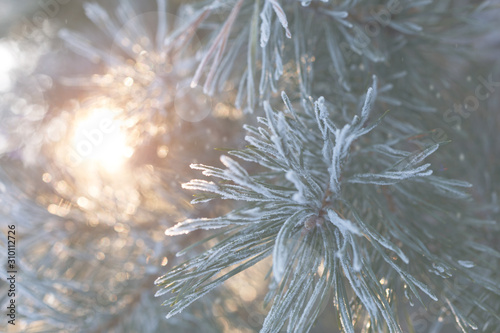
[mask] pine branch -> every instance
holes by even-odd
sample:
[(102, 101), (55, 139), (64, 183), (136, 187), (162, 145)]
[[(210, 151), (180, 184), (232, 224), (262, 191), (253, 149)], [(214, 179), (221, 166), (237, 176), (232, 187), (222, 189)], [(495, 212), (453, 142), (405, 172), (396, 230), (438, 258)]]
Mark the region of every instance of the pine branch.
[[(433, 176), (429, 163), (423, 164), (424, 159), (436, 151), (438, 144), (413, 153), (399, 150), (390, 143), (373, 144), (371, 140), (364, 140), (380, 121), (370, 121), (377, 90), (375, 79), (373, 86), (369, 88), (359, 115), (343, 126), (333, 121), (322, 97), (315, 102), (303, 101), (303, 113), (297, 113), (284, 95), (287, 112), (275, 112), (265, 103), (266, 118), (258, 118), (263, 127), (245, 126), (250, 133), (246, 140), (250, 144), (246, 150), (228, 152), (233, 156), (258, 164), (269, 170), (251, 175), (237, 162), (226, 156), (220, 157), (225, 169), (196, 164), (191, 167), (201, 170), (205, 176), (222, 179), (218, 183), (202, 180), (193, 180), (183, 186), (187, 189), (212, 193), (221, 198), (248, 202), (245, 206), (221, 217), (206, 219), (188, 219), (167, 230), (168, 235), (179, 235), (198, 229), (213, 229), (231, 226), (220, 242), (202, 255), (187, 261), (156, 281), (162, 288), (157, 294), (174, 293), (164, 304), (173, 306), (167, 317), (176, 314), (232, 276), (273, 253), (273, 277), (269, 296), (273, 303), (261, 332), (277, 332), (287, 323), (287, 331), (308, 332), (319, 314), (320, 304), (327, 300), (328, 291), (332, 290), (344, 330), (353, 332), (357, 320), (347, 311), (351, 302), (364, 307), (373, 329), (401, 332), (400, 322), (379, 281), (394, 272), (398, 277), (385, 287), (392, 291), (403, 284), (421, 302), (423, 293), (436, 302), (450, 291), (442, 287), (441, 274), (435, 279), (424, 272), (440, 266), (439, 273), (458, 274), (477, 281), (468, 268), (457, 263), (477, 252), (460, 242), (468, 225), (466, 218), (456, 221), (456, 199), (468, 198), (461, 188), (471, 186), (464, 182)], [(428, 251), (429, 243), (452, 244), (459, 241), (463, 249), (459, 256), (451, 249), (443, 249), (434, 255)], [(444, 219), (457, 222), (456, 231), (446, 228), (446, 234), (434, 232), (437, 225)], [(478, 285), (498, 294), (500, 290), (483, 278)], [(376, 193), (390, 185), (389, 204)], [(429, 208), (427, 214), (416, 213), (414, 201)], [(194, 199), (192, 203), (209, 201), (215, 197), (211, 195)], [(352, 148), (354, 143), (362, 146), (353, 157)], [(441, 202), (439, 207), (426, 199), (430, 196)], [(354, 299), (347, 299), (347, 289), (355, 293)], [(223, 268), (234, 267), (227, 273), (221, 273)], [(374, 170), (369, 173), (363, 170), (368, 165)], [(419, 243), (411, 240), (418, 234)]]

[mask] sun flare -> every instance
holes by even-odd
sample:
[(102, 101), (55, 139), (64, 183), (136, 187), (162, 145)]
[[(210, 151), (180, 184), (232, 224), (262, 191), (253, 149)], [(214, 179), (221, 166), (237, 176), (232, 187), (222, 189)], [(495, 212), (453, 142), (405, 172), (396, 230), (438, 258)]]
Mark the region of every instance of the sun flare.
[(89, 115), (77, 121), (74, 129), (74, 133), (71, 144), (76, 153), (82, 158), (83, 162), (95, 164), (107, 171), (115, 171), (120, 168), (133, 153), (133, 148), (127, 144), (127, 136), (120, 121), (116, 117), (118, 110), (104, 108), (99, 108), (93, 110)]

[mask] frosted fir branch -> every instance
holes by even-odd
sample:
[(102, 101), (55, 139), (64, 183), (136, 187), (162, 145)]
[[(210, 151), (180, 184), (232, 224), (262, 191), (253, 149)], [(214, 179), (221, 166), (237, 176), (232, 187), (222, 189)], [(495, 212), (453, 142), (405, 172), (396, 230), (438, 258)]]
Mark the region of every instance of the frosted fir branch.
[[(453, 64), (457, 58), (452, 45), (435, 43), (472, 30), (458, 29), (457, 21), (471, 22), (453, 2), (405, 1), (403, 13), (393, 16), (378, 35), (360, 43), (360, 33), (372, 19), (369, 9), (384, 6), (366, 1), (301, 1), (302, 9), (296, 1), (205, 1), (194, 4), (204, 6), (184, 16), (186, 24), (167, 22), (165, 0), (157, 0), (158, 24), (156, 35), (148, 33), (145, 24), (119, 29), (136, 16), (128, 2), (122, 2), (111, 16), (97, 4), (84, 4), (87, 15), (109, 38), (124, 41), (118, 53), (109, 54), (94, 46), (89, 37), (62, 30), (60, 35), (74, 51), (95, 62), (101, 60), (107, 66), (119, 66), (127, 76), (132, 66), (124, 62), (119, 53), (139, 60), (146, 53), (146, 61), (137, 61), (142, 65), (154, 65), (154, 80), (149, 82), (150, 72), (134, 73), (134, 82), (146, 82), (144, 91), (159, 90), (165, 95), (163, 60), (184, 48), (198, 30), (202, 30), (207, 44), (200, 59), (186, 59), (207, 94), (214, 94), (228, 86), (238, 86), (237, 106), (251, 109), (261, 101), (265, 114), (257, 127), (248, 126), (248, 148), (228, 153), (231, 157), (260, 164), (266, 171), (250, 173), (234, 159), (222, 156), (222, 168), (192, 165), (218, 181), (193, 180), (183, 187), (201, 192), (192, 203), (220, 198), (240, 201), (243, 207), (224, 216), (210, 219), (189, 219), (168, 230), (169, 235), (188, 233), (198, 229), (222, 229), (219, 243), (201, 255), (176, 268), (166, 278), (156, 281), (165, 288), (157, 294), (171, 296), (166, 303), (174, 306), (168, 316), (178, 313), (228, 279), (270, 255), (273, 259), (271, 289), (267, 298), (273, 301), (262, 331), (271, 333), (286, 328), (297, 333), (309, 331), (333, 292), (335, 305), (344, 331), (354, 332), (370, 323), (372, 331), (400, 332), (403, 319), (398, 310), (406, 305), (403, 293), (409, 298), (445, 300), (444, 314), (450, 308), (461, 330), (477, 329), (494, 330), (498, 327), (500, 296), (498, 273), (498, 252), (482, 244), (478, 229), (497, 228), (495, 221), (476, 218), (467, 214), (468, 183), (437, 176), (425, 160), (439, 148), (436, 144), (413, 153), (404, 150), (412, 143), (404, 134), (419, 133), (428, 119), (426, 114), (439, 110), (430, 104), (434, 94), (427, 86), (429, 74), (440, 76), (442, 85), (449, 90), (449, 82), (439, 65)], [(51, 268), (38, 273), (48, 275), (75, 274), (65, 260), (51, 260), (50, 252), (59, 249), (73, 261), (93, 267), (96, 259), (81, 248), (95, 248), (96, 233), (79, 232), (77, 242), (50, 249), (51, 239), (66, 243), (69, 235), (62, 227), (49, 231), (52, 224), (46, 224), (23, 239), (37, 245), (37, 250), (24, 257), (35, 266), (40, 263)], [(104, 330), (110, 328), (94, 322), (91, 328), (86, 312), (93, 310), (92, 297), (81, 303), (68, 297), (57, 299), (58, 303), (77, 310), (61, 314), (38, 294), (23, 286), (30, 301), (47, 310), (48, 322), (61, 329), (77, 329), (78, 324), (63, 325), (70, 318), (90, 329)], [(148, 288), (138, 274), (118, 296), (120, 304), (130, 298), (125, 291), (133, 290), (138, 310), (121, 317), (137, 326), (119, 325), (115, 329), (156, 331), (147, 321), (155, 312), (153, 303), (141, 296)], [(88, 269), (77, 269), (73, 281), (57, 280), (57, 286), (30, 275), (39, 290), (57, 291), (59, 284), (70, 292), (85, 294)], [(298, 81), (297, 93), (291, 100), (283, 94), (285, 112), (276, 112), (269, 100), (273, 92), (279, 91), (283, 74), (288, 83)], [(375, 99), (406, 111), (385, 120), (377, 129)], [(376, 81), (365, 96), (357, 96), (366, 83), (358, 75), (368, 69), (379, 74), (383, 83), (378, 88)], [(14, 211), (31, 226), (47, 211), (26, 215), (26, 208)], [(75, 84), (104, 88), (104, 78), (71, 80)], [(118, 317), (112, 301), (98, 310), (106, 319)], [(114, 261), (120, 257), (106, 254), (103, 270), (119, 266)], [(469, 290), (462, 290), (453, 283), (464, 280), (474, 283)], [(159, 269), (150, 263), (138, 269), (153, 274)], [(152, 46), (133, 51), (132, 45), (143, 40)], [(486, 1), (477, 7), (465, 5), (478, 13), (489, 5)], [(399, 68), (395, 59), (409, 61), (406, 70)], [(124, 249), (132, 253), (139, 242), (127, 243)], [(329, 56), (333, 63), (333, 72), (323, 61)], [(166, 29), (171, 25), (178, 26), (169, 37)], [(484, 321), (473, 317), (479, 312), (486, 313)], [(99, 284), (94, 284), (91, 294), (101, 292)], [(113, 84), (122, 83), (124, 77), (117, 75)], [(121, 90), (113, 96), (132, 96)], [(328, 97), (312, 101), (308, 95)], [(181, 8), (186, 10), (192, 5), (181, 2)], [(153, 100), (164, 107), (163, 97)], [(31, 318), (40, 319), (40, 314), (32, 313)], [(298, 72), (289, 69), (292, 61)], [(215, 20), (210, 20), (215, 14), (223, 14)], [(418, 57), (424, 49), (427, 57)], [(407, 84), (398, 84), (405, 76)]]
[[(221, 47), (221, 36), (229, 44), (235, 45), (242, 42), (240, 55), (246, 54), (247, 64), (236, 78), (233, 85), (238, 87), (236, 102), (237, 107), (242, 108), (247, 104), (250, 111), (257, 100), (255, 94), (255, 84), (257, 80), (257, 68), (261, 66), (258, 101), (269, 100), (269, 91), (276, 91), (278, 80), (282, 74), (283, 63), (292, 62), (303, 69), (298, 73), (300, 89), (308, 91), (311, 83), (307, 77), (312, 71), (314, 64), (304, 64), (304, 56), (316, 58), (316, 54), (308, 50), (309, 36), (313, 35), (326, 44), (335, 68), (335, 76), (346, 91), (351, 91), (348, 65), (364, 57), (375, 63), (387, 61), (391, 55), (382, 52), (375, 46), (379, 43), (386, 45), (387, 41), (393, 40), (403, 44), (418, 31), (425, 29), (419, 26), (433, 25), (427, 22), (420, 24), (407, 21), (411, 20), (426, 20), (415, 8), (422, 10), (428, 3), (413, 5), (401, 4), (402, 15), (392, 15), (390, 21), (394, 26), (382, 27), (376, 36), (366, 36), (365, 31), (367, 18), (360, 18), (356, 14), (360, 6), (369, 4), (347, 1), (335, 7), (326, 4), (314, 6), (314, 10), (307, 10), (308, 4), (299, 5), (295, 2), (282, 2), (265, 0), (253, 2), (251, 5), (243, 2), (239, 16), (242, 28), (233, 28), (232, 37), (228, 37), (228, 23), (232, 21), (234, 10), (239, 8), (240, 2), (231, 3), (231, 12), (210, 41), (192, 84), (197, 84), (201, 78), (203, 67), (207, 67), (203, 72), (209, 73), (203, 87), (208, 94), (215, 93), (216, 80), (222, 81), (215, 73), (227, 73), (223, 76), (232, 81), (230, 73), (238, 70), (233, 66), (235, 57), (227, 55), (225, 70), (220, 69), (222, 62), (215, 62), (208, 68), (207, 57), (216, 57), (218, 51), (225, 52)], [(429, 107), (417, 101), (401, 101), (401, 98), (384, 96), (385, 100), (398, 105), (404, 103), (406, 107), (430, 111)], [(285, 29), (285, 35), (291, 39), (287, 47), (292, 58), (283, 53), (284, 43), (281, 30)], [(303, 27), (302, 22), (312, 19), (326, 22), (312, 27)], [(396, 27), (400, 29), (401, 38), (384, 38), (390, 33), (397, 31)], [(291, 19), (295, 22), (297, 34), (291, 34), (288, 26)], [(429, 41), (422, 34), (418, 34), (419, 42), (424, 44)], [(204, 3), (204, 14), (209, 6), (213, 6), (218, 2)], [(396, 47), (388, 44), (387, 49), (397, 53)], [(438, 12), (442, 14), (446, 12), (441, 7)], [(243, 38), (248, 40), (246, 48), (243, 42)], [(209, 20), (210, 13), (202, 19)], [(273, 13), (277, 19), (273, 20)], [(260, 54), (259, 66), (257, 63)], [(256, 45), (259, 38), (260, 44)], [(400, 16), (406, 19), (401, 20)]]
[(278, 219), (280, 215), (284, 214), (289, 210), (289, 206), (276, 207), (276, 205), (271, 205), (274, 209), (273, 213), (263, 214), (260, 209), (257, 209), (252, 207), (234, 211), (223, 217), (211, 218), (188, 219), (180, 223), (168, 230), (168, 235), (173, 236), (188, 233), (197, 229), (206, 229), (204, 230), (223, 228), (232, 225), (246, 225), (259, 223), (264, 219), (269, 220), (269, 221)]
[(279, 2), (275, 0), (265, 0), (265, 2), (260, 16), (262, 20), (261, 27), (261, 37), (260, 44), (262, 48), (266, 47), (270, 37), (271, 33), (271, 6), (279, 21), (284, 29), (285, 29), (287, 38), (291, 38), (291, 33), (288, 27), (288, 21), (285, 13)]
[[(374, 82), (362, 99), (359, 115), (342, 125), (331, 110), (333, 104), (320, 97), (316, 102), (303, 100), (301, 112), (283, 93), (285, 112), (275, 112), (269, 103), (264, 103), (265, 116), (258, 119), (259, 127), (245, 126), (249, 134), (246, 138), (249, 145), (246, 149), (229, 151), (229, 155), (259, 164), (268, 170), (251, 175), (241, 164), (226, 156), (221, 157), (224, 169), (199, 164), (191, 166), (207, 176), (222, 179), (219, 183), (195, 180), (183, 185), (188, 189), (201, 190), (200, 199), (207, 198), (235, 199), (246, 203), (243, 207), (224, 216), (208, 219), (188, 219), (167, 230), (168, 235), (184, 234), (197, 229), (232, 228), (222, 235), (220, 242), (201, 256), (192, 259), (158, 279), (157, 284), (162, 287), (160, 294), (172, 293), (172, 297), (164, 303), (172, 306), (169, 316), (174, 315), (233, 275), (271, 254), (273, 258), (271, 289), (266, 299), (274, 300), (261, 332), (274, 332), (287, 326), (287, 330), (307, 332), (314, 323), (328, 292), (332, 291), (342, 324), (346, 331), (353, 331), (356, 324), (347, 304), (353, 302), (365, 310), (373, 329), (400, 332), (400, 322), (387, 297), (385, 289), (380, 287), (381, 272), (395, 276), (388, 288), (397, 288), (403, 283), (412, 296), (424, 302), (422, 294), (436, 301), (450, 290), (441, 287), (443, 277), (463, 273), (464, 254), (455, 260), (456, 251), (443, 249), (437, 255), (427, 249), (427, 242), (450, 241), (461, 234), (451, 230), (433, 236), (433, 214), (445, 214), (447, 220), (455, 215), (457, 191), (470, 185), (462, 181), (447, 180), (432, 176), (429, 163), (422, 164), (429, 155), (436, 152), (439, 145), (433, 145), (412, 153), (398, 148), (397, 140), (386, 143), (371, 143), (361, 138), (370, 134), (383, 119), (372, 121), (378, 81)], [(419, 219), (413, 210), (415, 199), (426, 205), (435, 213)], [(441, 198), (442, 207), (436, 207), (428, 198), (430, 193)], [(381, 173), (365, 172), (366, 165), (387, 169)], [(431, 279), (424, 273), (440, 267), (435, 279)], [(480, 288), (489, 288), (490, 282), (483, 279)], [(352, 290), (357, 297), (347, 300), (348, 290)], [(380, 195), (388, 185), (392, 188), (390, 194)], [(226, 267), (235, 267), (228, 274), (220, 273)], [(354, 154), (351, 148), (354, 144), (362, 146)], [(454, 207), (453, 213), (446, 213), (446, 207)], [(452, 267), (462, 267), (461, 272), (453, 272)], [(467, 253), (479, 251), (469, 246)], [(463, 227), (471, 226), (464, 221)], [(358, 190), (361, 185), (367, 190)]]
[(117, 60), (109, 57), (106, 53), (98, 48), (94, 47), (88, 39), (66, 29), (61, 29), (58, 33), (59, 37), (64, 40), (69, 48), (70, 48), (76, 53), (86, 58), (95, 63), (102, 59), (109, 63), (116, 63)]
[(347, 157), (347, 153), (353, 141), (362, 135), (366, 134), (373, 127), (369, 127), (366, 129), (362, 129), (362, 127), (366, 122), (372, 108), (373, 102), (376, 97), (376, 79), (374, 76), (373, 81), (373, 86), (368, 89), (360, 118), (356, 114), (350, 124), (346, 124), (342, 129), (337, 129), (332, 133), (335, 137), (335, 142), (333, 147), (332, 164), (329, 170), (330, 174), (330, 185), (333, 192), (337, 194), (340, 190), (340, 186), (339, 182), (341, 170), (341, 162)]
[[(118, 20), (112, 19), (105, 9), (96, 3), (87, 3), (83, 4), (86, 16), (113, 42), (117, 42), (115, 46), (132, 58), (136, 58), (141, 51), (145, 50), (155, 54), (157, 50), (152, 48), (154, 37), (147, 32), (146, 28), (136, 23), (133, 27), (128, 23), (136, 18), (137, 14), (133, 10), (128, 1), (122, 1), (116, 9), (116, 15)], [(74, 52), (83, 56), (94, 62), (102, 61), (109, 66), (116, 66), (124, 63), (121, 55), (114, 52), (106, 52), (97, 47), (93, 46), (89, 40), (79, 33), (69, 31), (66, 29), (61, 29), (58, 34)], [(166, 17), (161, 10), (165, 8), (165, 0), (157, 0), (157, 4), (159, 12), (159, 24), (157, 29), (162, 30), (156, 33), (165, 34), (166, 24)], [(132, 45), (140, 45), (137, 43), (133, 44), (134, 39), (136, 41), (142, 40), (147, 42), (145, 46), (141, 41), (140, 50), (134, 50)], [(162, 44), (157, 44), (158, 48), (162, 51)]]
[(379, 174), (361, 174), (355, 175), (347, 181), (353, 183), (368, 184), (387, 185), (394, 184), (400, 181), (416, 177), (423, 177), (428, 176), (432, 174), (432, 170), (427, 170), (431, 165), (428, 163), (417, 168), (408, 170), (398, 171), (389, 171)]
[[(283, 30), (287, 38), (291, 38), (291, 33), (288, 27), (287, 15), (279, 0), (248, 1), (239, 0), (228, 3), (215, 1), (199, 4), (187, 4), (182, 6), (180, 11), (189, 16), (188, 22), (172, 32), (171, 36), (167, 37), (166, 44), (172, 46), (179, 42), (184, 45), (191, 40), (195, 33), (207, 27), (213, 28), (214, 32), (203, 47), (203, 52), (199, 63), (191, 81), (191, 87), (203, 84), (203, 89), (206, 94), (212, 95), (219, 91), (226, 89), (226, 84), (232, 82), (237, 89), (235, 104), (246, 111), (253, 111), (257, 102), (268, 98), (268, 90), (269, 84), (274, 87), (276, 82), (281, 76), (283, 72)], [(217, 20), (210, 25), (217, 14), (220, 15), (230, 8), (222, 23)], [(236, 60), (244, 56), (247, 60), (246, 66), (235, 66)], [(261, 75), (258, 90), (256, 84), (259, 79), (259, 70)], [(278, 24), (282, 31), (277, 30)], [(256, 96), (256, 90), (261, 94)], [(263, 63), (260, 67), (259, 60)], [(289, 7), (294, 4), (287, 4)]]
[[(204, 43), (191, 80), (192, 87), (202, 83), (204, 92), (211, 95), (226, 89), (226, 85), (236, 87), (235, 106), (251, 112), (259, 102), (270, 99), (271, 93), (280, 89), (284, 65), (292, 63), (302, 68), (298, 74), (300, 89), (310, 94), (311, 81), (309, 77), (314, 70), (314, 60), (304, 64), (305, 59), (325, 60), (311, 50), (310, 36), (318, 36), (318, 43), (326, 45), (335, 69), (333, 77), (348, 93), (352, 88), (349, 65), (365, 58), (376, 63), (404, 56), (397, 44), (410, 45), (416, 51), (437, 41), (438, 37), (429, 35), (425, 30), (434, 28), (435, 21), (424, 13), (432, 8), (438, 16), (453, 13), (453, 26), (458, 25), (468, 10), (456, 10), (451, 4), (440, 6), (424, 2), (410, 3), (404, 2), (399, 4), (397, 15), (391, 15), (388, 24), (380, 27), (380, 32), (374, 36), (366, 36), (365, 30), (367, 23), (372, 17), (358, 14), (363, 6), (375, 10), (368, 1), (344, 1), (338, 4), (318, 2), (303, 2), (270, 0), (254, 1), (210, 1), (181, 4), (179, 12), (182, 19), (170, 33), (166, 32), (167, 20), (165, 0), (157, 0), (158, 24), (155, 36), (148, 36), (150, 42), (156, 41), (155, 51), (172, 54), (181, 51), (189, 42), (196, 48), (193, 41), (197, 32), (208, 29), (208, 37)], [(148, 35), (146, 28), (139, 24), (123, 31), (119, 28), (135, 16), (129, 2), (124, 1), (117, 7), (116, 16), (120, 19), (116, 23), (103, 8), (93, 3), (85, 5), (87, 15), (101, 29), (113, 39), (133, 41)], [(394, 105), (404, 105), (407, 109), (433, 112), (437, 110), (421, 101), (428, 99), (414, 97), (415, 91), (420, 93), (423, 89), (407, 89), (407, 85), (397, 86), (391, 95), (382, 98)], [(102, 52), (81, 38), (77, 39), (63, 29), (60, 35), (76, 52), (96, 61), (100, 58), (109, 64), (120, 63), (120, 59)], [(127, 47), (118, 43), (125, 53), (135, 56), (130, 42)], [(421, 66), (412, 66), (410, 75), (422, 76), (412, 68), (428, 69), (429, 63)], [(302, 21), (315, 20), (325, 23), (304, 27)], [(240, 57), (246, 58), (246, 66), (234, 65)], [(289, 22), (294, 22), (297, 33), (291, 34)], [(383, 76), (387, 74), (383, 66), (375, 70)], [(225, 20), (212, 19), (222, 14)], [(391, 35), (396, 31), (400, 34), (396, 39)], [(194, 53), (189, 57), (195, 62)]]
[(234, 6), (225, 23), (221, 28), (220, 32), (214, 40), (211, 46), (205, 54), (200, 63), (198, 67), (191, 83), (191, 87), (196, 87), (199, 81), (202, 74), (203, 69), (212, 56), (214, 58), (212, 66), (208, 75), (205, 83), (204, 88), (205, 93), (207, 93), (215, 74), (217, 68), (220, 63), (223, 54), (225, 49), (231, 28), (234, 23), (243, 4), (243, 0), (238, 0)]
[[(95, 104), (92, 108), (102, 104), (111, 105), (122, 111), (117, 116), (121, 118), (134, 117), (138, 121), (150, 122), (167, 121), (174, 128), (182, 114), (181, 105), (186, 99), (186, 92), (190, 87), (185, 74), (195, 69), (196, 59), (184, 46), (193, 36), (188, 33), (182, 36), (183, 44), (166, 44), (167, 35), (175, 33), (169, 29), (170, 24), (176, 26), (178, 18), (166, 12), (167, 8), (166, 0), (156, 0), (156, 13), (151, 12), (140, 15), (132, 7), (130, 1), (126, 0), (118, 3), (113, 13), (108, 13), (99, 3), (84, 3), (85, 14), (102, 33), (98, 34), (110, 47), (103, 47), (89, 36), (79, 32), (62, 29), (57, 34), (72, 51), (102, 66), (99, 72), (92, 75), (59, 78), (62, 83), (83, 90), (88, 97), (86, 105)], [(150, 142), (152, 136), (161, 136), (160, 131), (141, 131), (139, 142)], [(171, 130), (168, 135), (173, 139), (175, 130)], [(158, 22), (152, 27), (155, 17)], [(201, 23), (195, 19), (194, 25)]]

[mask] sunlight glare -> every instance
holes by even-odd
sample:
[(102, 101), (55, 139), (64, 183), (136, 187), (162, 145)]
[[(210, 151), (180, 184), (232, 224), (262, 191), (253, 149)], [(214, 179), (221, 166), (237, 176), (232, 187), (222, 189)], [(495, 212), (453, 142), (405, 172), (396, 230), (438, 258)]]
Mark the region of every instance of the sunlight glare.
[(93, 109), (93, 112), (76, 123), (72, 144), (77, 153), (88, 162), (97, 164), (107, 171), (115, 171), (123, 165), (126, 160), (132, 156), (134, 149), (127, 144), (127, 137), (119, 122), (116, 118), (117, 110), (113, 110), (105, 108)]

